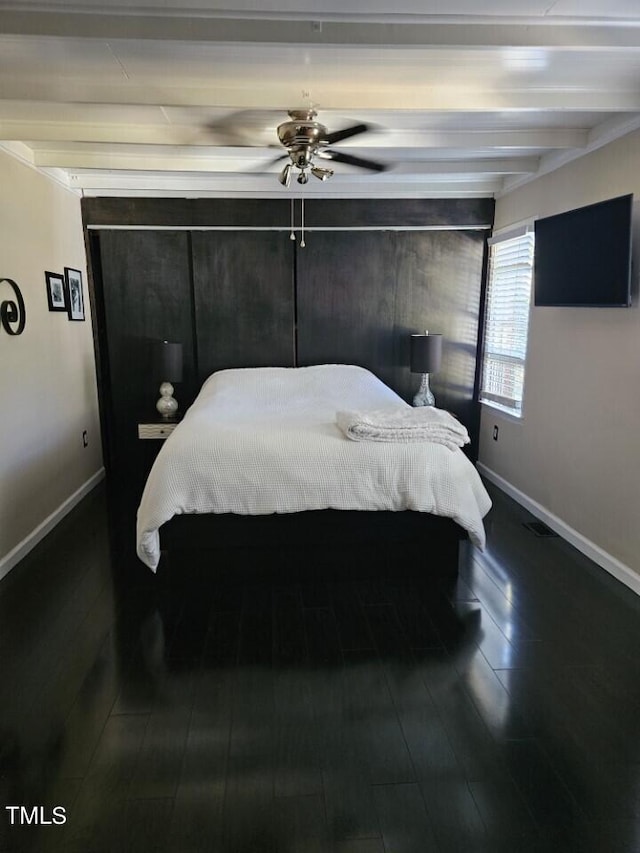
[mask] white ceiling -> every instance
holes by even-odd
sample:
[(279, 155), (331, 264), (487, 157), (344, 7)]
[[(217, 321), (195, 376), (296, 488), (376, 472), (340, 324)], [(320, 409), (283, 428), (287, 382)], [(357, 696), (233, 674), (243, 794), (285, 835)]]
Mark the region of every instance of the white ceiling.
[[(86, 195), (239, 196), (317, 194), (324, 196), (496, 196), (508, 189), (640, 127), (640, 0), (395, 0), (322, 0), (280, 0), (134, 0), (135, 6), (116, 0), (69, 0), (0, 2), (0, 145)], [(388, 171), (375, 173), (338, 164), (330, 181), (280, 187), (276, 127), (289, 109), (313, 104), (330, 132), (361, 121), (372, 125), (372, 131), (334, 145), (335, 150), (388, 163)]]

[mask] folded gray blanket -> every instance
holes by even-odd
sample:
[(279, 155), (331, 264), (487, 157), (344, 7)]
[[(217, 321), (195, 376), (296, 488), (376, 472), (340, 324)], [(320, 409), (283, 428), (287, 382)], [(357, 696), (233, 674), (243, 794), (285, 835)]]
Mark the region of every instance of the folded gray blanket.
[(349, 439), (357, 441), (371, 441), (404, 443), (413, 442), (433, 442), (442, 444), (452, 449), (460, 448), (469, 443), (470, 439), (466, 428), (453, 416), (447, 411), (433, 407), (412, 407), (408, 406), (366, 411), (338, 411), (336, 417), (337, 425)]

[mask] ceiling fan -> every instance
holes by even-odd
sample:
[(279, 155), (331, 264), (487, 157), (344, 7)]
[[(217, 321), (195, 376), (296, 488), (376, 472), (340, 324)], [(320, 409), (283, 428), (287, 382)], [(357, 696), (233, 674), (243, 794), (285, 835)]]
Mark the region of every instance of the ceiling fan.
[[(311, 107), (288, 110), (289, 119), (276, 126), (278, 141), (269, 147), (285, 147), (286, 153), (271, 161), (271, 165), (285, 159), (289, 160), (277, 177), (284, 187), (290, 186), (292, 176), (297, 172), (296, 182), (304, 185), (308, 182), (310, 174), (324, 182), (334, 174), (333, 170), (315, 161), (331, 161), (377, 172), (385, 171), (389, 165), (341, 152), (328, 147), (349, 138), (373, 130), (370, 125), (359, 123), (330, 133), (325, 125), (316, 120), (317, 112)], [(265, 111), (245, 110), (209, 124), (207, 130), (215, 135), (221, 144), (237, 147), (253, 147), (262, 145), (261, 138), (265, 129), (264, 124)]]
[(288, 156), (289, 160), (279, 174), (278, 179), (283, 186), (289, 187), (293, 171), (298, 170), (296, 181), (301, 184), (307, 184), (310, 174), (323, 181), (333, 176), (334, 170), (317, 164), (315, 158), (341, 163), (379, 172), (386, 170), (387, 165), (334, 150), (325, 147), (370, 130), (368, 125), (361, 123), (330, 133), (325, 126), (316, 120), (316, 110), (311, 109), (293, 109), (288, 112), (289, 120), (278, 125), (277, 134), (281, 145), (287, 149), (287, 155), (277, 158), (276, 162)]

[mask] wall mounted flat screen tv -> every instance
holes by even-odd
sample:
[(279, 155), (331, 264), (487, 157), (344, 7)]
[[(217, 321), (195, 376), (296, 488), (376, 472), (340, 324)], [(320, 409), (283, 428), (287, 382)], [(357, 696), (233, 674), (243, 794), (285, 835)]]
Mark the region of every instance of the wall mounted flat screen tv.
[(628, 307), (631, 303), (631, 263), (633, 195), (629, 194), (556, 215), (540, 219), (535, 222), (534, 275), (534, 305), (541, 306)]

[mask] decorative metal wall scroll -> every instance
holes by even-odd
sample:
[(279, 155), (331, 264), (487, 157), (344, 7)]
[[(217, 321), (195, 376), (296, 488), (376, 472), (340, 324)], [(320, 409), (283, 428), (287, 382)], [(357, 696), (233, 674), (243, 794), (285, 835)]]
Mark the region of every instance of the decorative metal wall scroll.
[(26, 320), (26, 310), (24, 300), (20, 290), (16, 282), (9, 278), (0, 278), (0, 287), (6, 282), (13, 290), (14, 298), (4, 299), (0, 296), (0, 320), (2, 327), (6, 333), (12, 336), (20, 335), (24, 331)]

